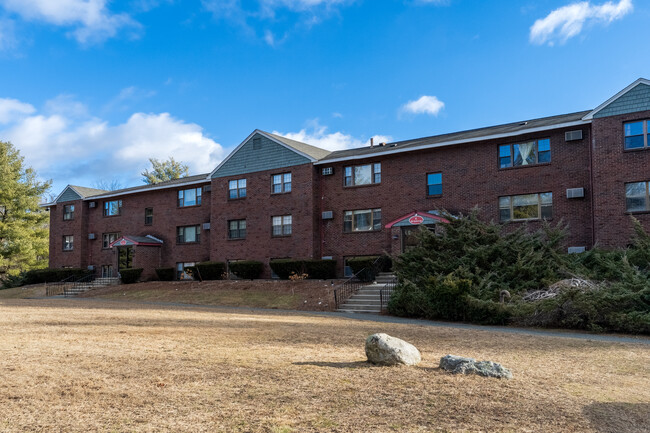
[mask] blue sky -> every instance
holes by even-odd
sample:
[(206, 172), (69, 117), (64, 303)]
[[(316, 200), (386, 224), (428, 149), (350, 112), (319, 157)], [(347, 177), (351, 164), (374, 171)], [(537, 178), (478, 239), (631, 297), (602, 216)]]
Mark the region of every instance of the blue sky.
[(0, 140), (12, 141), (43, 179), (52, 179), (55, 195), (68, 183), (94, 187), (98, 181), (118, 181), (124, 187), (141, 184), (139, 172), (149, 166), (148, 157), (163, 159), (173, 156), (189, 165), (193, 174), (209, 171), (256, 128), (278, 133), (332, 150), (367, 145), (369, 139), (400, 140), (594, 108), (639, 77), (650, 78), (649, 34), (650, 4), (638, 0), (582, 1), (353, 0), (0, 0)]

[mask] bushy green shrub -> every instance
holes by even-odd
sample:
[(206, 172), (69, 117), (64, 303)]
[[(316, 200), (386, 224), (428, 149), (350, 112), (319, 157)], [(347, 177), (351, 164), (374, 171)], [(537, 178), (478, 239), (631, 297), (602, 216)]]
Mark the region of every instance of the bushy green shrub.
[(332, 279), (336, 277), (336, 261), (332, 260), (322, 260), (315, 259), (311, 260), (304, 260), (305, 271), (310, 279)]
[(292, 273), (299, 274), (306, 273), (304, 262), (303, 260), (291, 259), (277, 259), (269, 261), (269, 265), (275, 274), (281, 279), (285, 280), (289, 278)]
[(69, 278), (80, 279), (93, 273), (87, 269), (79, 268), (47, 268), (45, 269), (32, 270), (24, 273), (23, 278), (23, 284), (37, 284), (49, 282), (49, 283), (56, 282)]
[(139, 279), (143, 271), (143, 268), (129, 268), (120, 270), (121, 280), (123, 284), (131, 284), (136, 283)]
[(351, 269), (353, 274), (355, 274), (362, 281), (374, 281), (377, 272), (388, 271), (392, 268), (392, 262), (390, 257), (383, 255), (385, 256), (366, 256), (352, 257), (347, 259), (347, 264)]
[[(513, 228), (479, 220), (476, 211), (467, 216), (456, 218), (449, 216), (450, 223), (445, 225), (439, 236), (423, 229), (418, 234), (419, 245), (400, 256), (393, 265), (400, 282), (389, 302), (389, 310), (392, 314), (433, 319), (460, 320), (488, 324), (502, 324), (510, 322), (527, 326), (561, 327), (601, 331), (614, 331), (650, 334), (650, 237), (638, 222), (634, 220), (635, 236), (628, 248), (613, 250), (593, 249), (585, 253), (569, 255), (560, 250), (566, 232), (562, 226), (552, 227), (545, 225), (538, 232), (528, 232), (525, 227)], [(527, 292), (547, 288), (556, 281), (574, 277), (597, 282), (588, 287), (562, 289), (556, 297), (534, 302), (525, 302), (521, 299)], [(500, 304), (499, 295), (505, 289), (512, 295), (508, 303)]]
[(174, 280), (175, 274), (175, 268), (171, 267), (166, 267), (164, 268), (156, 268), (155, 271), (160, 281), (170, 281)]
[(263, 270), (263, 264), (258, 261), (239, 261), (235, 262), (229, 263), (229, 267), (231, 272), (238, 277), (244, 279), (257, 279), (261, 274)]
[(196, 264), (196, 268), (198, 269), (200, 275), (203, 280), (222, 280), (226, 270), (226, 264), (223, 262), (207, 262), (201, 262)]

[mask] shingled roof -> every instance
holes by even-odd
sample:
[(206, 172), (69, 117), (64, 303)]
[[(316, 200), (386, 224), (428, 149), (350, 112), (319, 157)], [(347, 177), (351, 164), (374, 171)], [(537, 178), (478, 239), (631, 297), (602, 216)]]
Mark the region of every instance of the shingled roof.
[(352, 149), (336, 151), (318, 161), (317, 165), (337, 160), (356, 159), (400, 151), (416, 150), (429, 147), (437, 147), (501, 137), (511, 135), (515, 135), (542, 130), (589, 123), (581, 119), (592, 111), (579, 112), (505, 124), (500, 125), (414, 139), (378, 145)]

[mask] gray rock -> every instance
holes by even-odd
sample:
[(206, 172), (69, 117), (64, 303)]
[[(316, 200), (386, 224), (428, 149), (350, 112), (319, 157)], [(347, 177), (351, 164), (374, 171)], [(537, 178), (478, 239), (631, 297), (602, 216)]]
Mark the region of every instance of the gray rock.
[(490, 377), (512, 379), (512, 375), (511, 371), (499, 364), (491, 361), (483, 361), (477, 362), (471, 358), (466, 358), (452, 355), (448, 355), (440, 359), (440, 368), (450, 371), (454, 374), (476, 374), (485, 377)]
[(372, 334), (366, 339), (365, 346), (366, 354), (369, 362), (378, 365), (396, 365), (400, 364), (407, 365), (417, 365), (421, 360), (421, 356), (419, 351), (416, 347), (409, 343), (400, 339), (392, 337), (384, 333)]

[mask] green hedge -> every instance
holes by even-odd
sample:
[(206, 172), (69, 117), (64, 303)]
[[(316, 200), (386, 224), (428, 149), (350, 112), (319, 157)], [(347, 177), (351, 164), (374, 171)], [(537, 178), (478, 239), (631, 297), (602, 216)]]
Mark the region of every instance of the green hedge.
[(175, 274), (175, 268), (171, 267), (166, 267), (164, 268), (156, 268), (155, 271), (160, 281), (170, 281), (174, 280)]
[(226, 264), (223, 262), (200, 262), (202, 263), (197, 263), (196, 267), (200, 273), (201, 279), (206, 280), (222, 280), (226, 270)]
[(373, 281), (376, 276), (375, 272), (373, 269), (373, 265), (377, 259), (381, 259), (378, 264), (377, 270), (382, 271), (389, 271), (392, 266), (392, 261), (390, 257), (383, 255), (385, 256), (364, 256), (348, 258), (347, 260), (347, 264), (355, 275), (360, 272), (358, 278), (363, 281)]
[(306, 260), (290, 259), (279, 259), (270, 261), (270, 268), (282, 279), (288, 279), (291, 274), (294, 273), (299, 275), (305, 273), (307, 274), (309, 279), (327, 279), (336, 278), (336, 261), (332, 260), (326, 260), (310, 259)]
[(32, 270), (24, 273), (23, 284), (37, 284), (49, 282), (50, 283), (60, 281), (73, 276), (77, 279), (80, 279), (93, 273), (91, 271), (81, 268), (47, 268), (45, 269)]
[(136, 283), (139, 279), (143, 271), (143, 268), (131, 268), (127, 269), (123, 269), (120, 271), (121, 279), (122, 283), (129, 284)]
[(263, 269), (263, 264), (258, 261), (240, 261), (238, 262), (233, 262), (229, 264), (230, 271), (238, 277), (244, 279), (258, 279)]

